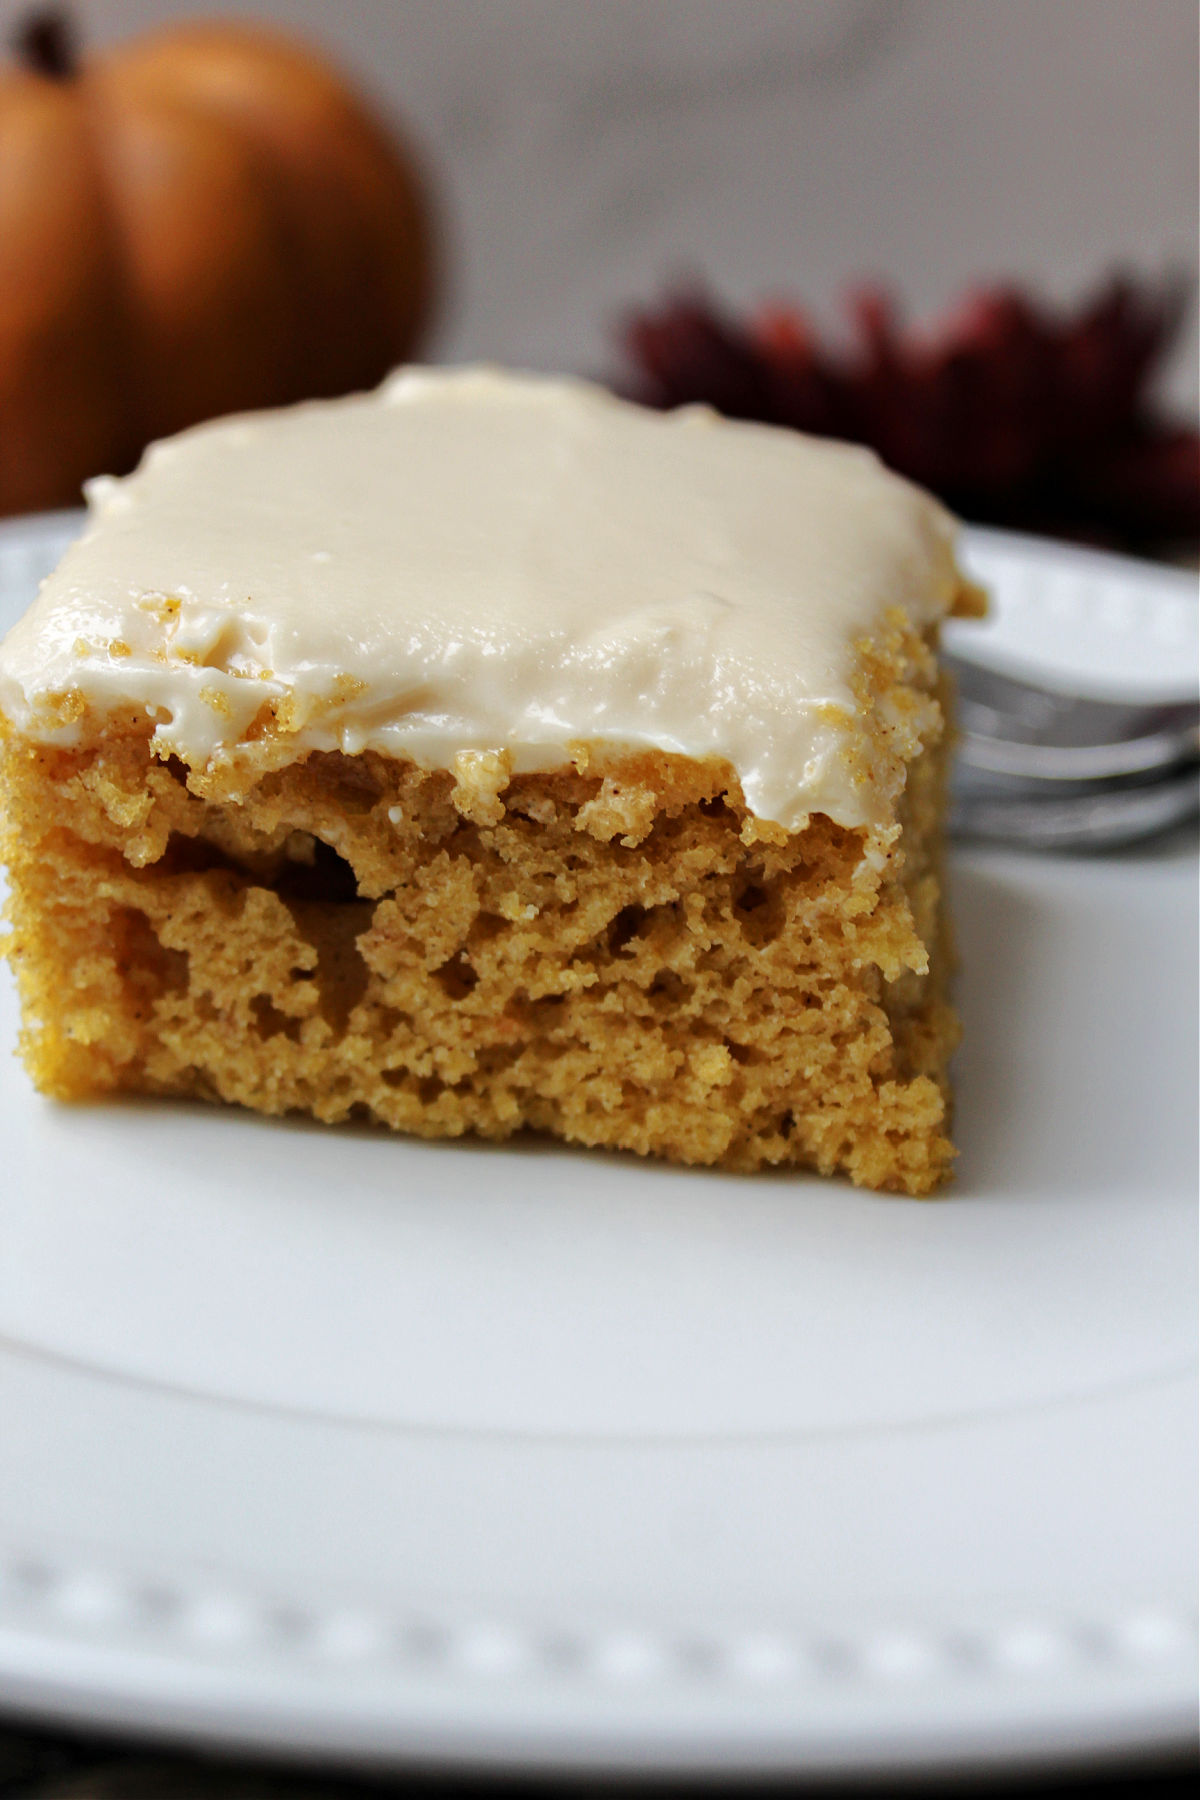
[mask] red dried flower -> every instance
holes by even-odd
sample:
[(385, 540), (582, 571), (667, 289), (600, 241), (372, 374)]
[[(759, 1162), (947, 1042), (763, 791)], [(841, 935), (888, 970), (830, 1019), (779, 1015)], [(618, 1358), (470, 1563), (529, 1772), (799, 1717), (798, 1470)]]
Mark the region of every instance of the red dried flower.
[(726, 414), (871, 444), (890, 466), (937, 492), (962, 517), (1134, 547), (1200, 541), (1200, 435), (1162, 418), (1147, 395), (1150, 378), (1182, 322), (1187, 291), (1176, 283), (1154, 288), (1119, 278), (1074, 312), (1055, 313), (1011, 288), (979, 289), (936, 328), (923, 332), (905, 328), (892, 299), (882, 289), (864, 289), (850, 298), (852, 344), (844, 353), (824, 345), (803, 313), (791, 306), (768, 307), (742, 326), (702, 296), (682, 297), (631, 317), (623, 338), (636, 372), (630, 390), (636, 398), (661, 408), (702, 401)]

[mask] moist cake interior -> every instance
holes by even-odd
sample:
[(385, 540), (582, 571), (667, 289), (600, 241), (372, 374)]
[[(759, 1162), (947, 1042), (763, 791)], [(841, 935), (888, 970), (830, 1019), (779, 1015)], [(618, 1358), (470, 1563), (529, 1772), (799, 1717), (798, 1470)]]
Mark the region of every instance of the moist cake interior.
[(512, 779), (500, 794), (376, 755), (318, 754), (268, 775), (240, 800), (207, 799), (190, 790), (184, 765), (150, 757), (144, 729), (104, 737), (90, 752), (8, 744), (3, 764), (13, 885), (11, 952), (25, 1001), (24, 1056), (41, 1090), (67, 1100), (119, 1091), (182, 1095), (334, 1121), (363, 1118), (419, 1135), (504, 1137), (527, 1126), (573, 1141), (740, 1169), (797, 1164), (918, 1195), (929, 1192), (949, 1170), (946, 1064), (958, 1030), (946, 993), (947, 957), (940, 893), (940, 749), (928, 748), (910, 767), (902, 848), (875, 871), (863, 858), (862, 834), (816, 817), (802, 833), (758, 837), (730, 770), (657, 755)]

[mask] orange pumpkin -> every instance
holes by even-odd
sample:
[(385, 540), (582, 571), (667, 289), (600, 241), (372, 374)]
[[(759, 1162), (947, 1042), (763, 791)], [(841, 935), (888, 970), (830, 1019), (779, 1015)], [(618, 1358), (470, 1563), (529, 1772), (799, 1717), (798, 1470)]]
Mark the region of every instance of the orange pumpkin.
[(280, 35), (221, 22), (170, 28), (78, 62), (60, 18), (48, 15), (25, 28), (15, 64), (0, 71), (0, 513), (74, 504), (86, 476), (128, 469), (146, 443), (208, 416), (370, 386), (411, 351), (428, 310), (431, 280), (430, 233), (421, 191), (408, 158), (322, 59)]

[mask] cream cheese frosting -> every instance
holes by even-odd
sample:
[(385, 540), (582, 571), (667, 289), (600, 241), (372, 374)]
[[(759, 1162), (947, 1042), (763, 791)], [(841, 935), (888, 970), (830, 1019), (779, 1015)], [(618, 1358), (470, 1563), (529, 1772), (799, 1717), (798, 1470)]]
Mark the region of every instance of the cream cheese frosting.
[(132, 476), (90, 484), (88, 525), (0, 649), (0, 709), (24, 735), (69, 744), (81, 729), (64, 702), (79, 695), (91, 714), (149, 713), (156, 748), (198, 768), (234, 754), (272, 703), (297, 752), (371, 749), (450, 769), (465, 752), (498, 752), (516, 772), (558, 767), (579, 743), (727, 760), (756, 816), (794, 831), (815, 811), (848, 826), (879, 824), (881, 800), (863, 774), (863, 724), (852, 687), (859, 645), (897, 606), (920, 628), (948, 611), (959, 589), (952, 519), (933, 499), (885, 470), (870, 451), (725, 419), (701, 408), (652, 413), (583, 382), (479, 370), (406, 369), (373, 394), (214, 422), (153, 446)]

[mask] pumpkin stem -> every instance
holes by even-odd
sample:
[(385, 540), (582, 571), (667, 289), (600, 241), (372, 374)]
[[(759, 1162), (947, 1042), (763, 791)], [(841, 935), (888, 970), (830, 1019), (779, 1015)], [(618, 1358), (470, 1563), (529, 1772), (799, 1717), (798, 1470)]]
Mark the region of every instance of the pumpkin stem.
[(74, 24), (66, 9), (46, 9), (34, 13), (25, 19), (14, 34), (13, 46), (16, 53), (30, 71), (55, 80), (69, 80), (78, 71), (78, 45)]

